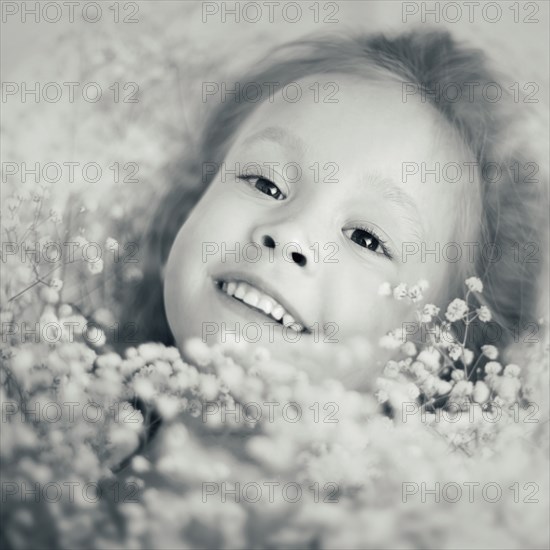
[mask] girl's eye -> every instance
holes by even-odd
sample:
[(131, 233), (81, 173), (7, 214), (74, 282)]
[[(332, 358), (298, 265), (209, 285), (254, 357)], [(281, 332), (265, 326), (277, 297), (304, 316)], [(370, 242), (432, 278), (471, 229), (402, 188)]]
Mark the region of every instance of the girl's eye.
[(374, 234), (364, 229), (357, 228), (345, 231), (351, 240), (360, 246), (378, 254), (389, 257), (391, 260), (391, 255), (389, 254), (381, 240)]
[(263, 177), (259, 176), (240, 176), (241, 180), (242, 178), (261, 192), (277, 200), (282, 200), (286, 197), (276, 185), (271, 181)]

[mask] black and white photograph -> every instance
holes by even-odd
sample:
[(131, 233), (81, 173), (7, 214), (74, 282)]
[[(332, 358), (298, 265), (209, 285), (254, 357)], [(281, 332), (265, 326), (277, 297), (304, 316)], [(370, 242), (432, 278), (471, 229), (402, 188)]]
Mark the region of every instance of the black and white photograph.
[(550, 545), (550, 360), (549, 333), (550, 3), (546, 0), (273, 0), (71, 0), (0, 0), (0, 199), (0, 485), (0, 548), (8, 550), (423, 550), (548, 549)]

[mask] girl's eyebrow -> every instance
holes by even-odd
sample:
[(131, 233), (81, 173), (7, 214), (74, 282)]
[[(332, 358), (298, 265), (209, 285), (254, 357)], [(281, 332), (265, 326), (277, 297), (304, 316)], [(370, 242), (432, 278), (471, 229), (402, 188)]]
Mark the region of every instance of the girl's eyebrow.
[(303, 156), (305, 149), (304, 142), (298, 137), (281, 126), (269, 126), (253, 134), (244, 140), (243, 145), (248, 146), (259, 141), (271, 141), (283, 146), (288, 150), (301, 156)]

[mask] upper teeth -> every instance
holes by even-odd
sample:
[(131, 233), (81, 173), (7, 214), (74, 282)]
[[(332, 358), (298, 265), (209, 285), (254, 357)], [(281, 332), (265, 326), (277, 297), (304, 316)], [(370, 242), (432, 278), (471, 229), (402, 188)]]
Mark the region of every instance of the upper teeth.
[(281, 305), (270, 296), (247, 283), (239, 281), (222, 282), (221, 288), (225, 293), (245, 303), (254, 308), (262, 311), (267, 315), (298, 332), (302, 332), (304, 327), (294, 319), (292, 315)]

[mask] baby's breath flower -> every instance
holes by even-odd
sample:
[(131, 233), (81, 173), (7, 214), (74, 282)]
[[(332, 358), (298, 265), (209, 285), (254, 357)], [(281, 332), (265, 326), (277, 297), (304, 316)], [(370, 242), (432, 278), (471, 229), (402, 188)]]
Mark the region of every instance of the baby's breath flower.
[(16, 353), (11, 359), (10, 365), (13, 371), (17, 374), (25, 374), (33, 367), (34, 363), (34, 355), (30, 348), (25, 348), (19, 349)]
[(15, 214), (12, 214), (8, 216), (2, 216), (2, 224), (6, 229), (8, 231), (12, 231), (16, 229), (21, 225), (21, 221), (19, 215)]
[(482, 305), (481, 307), (476, 310), (476, 312), (480, 321), (485, 323), (491, 321), (492, 317), (491, 311), (486, 306)]
[(391, 360), (386, 363), (383, 373), (387, 378), (396, 378), (398, 375), (400, 370), (397, 362), (392, 360)]
[(389, 397), (387, 391), (380, 389), (375, 392), (375, 396), (380, 404), (386, 403), (388, 401)]
[(385, 282), (380, 285), (380, 286), (378, 290), (378, 294), (381, 296), (390, 296), (392, 295), (392, 291), (391, 286), (389, 282)]
[(116, 251), (119, 249), (119, 244), (117, 240), (111, 237), (107, 237), (105, 245), (107, 250)]
[(496, 361), (489, 361), (485, 366), (485, 372), (490, 375), (495, 375), (499, 373), (502, 369), (502, 367), (500, 363)]
[(4, 205), (6, 209), (13, 212), (19, 208), (21, 201), (19, 200), (15, 197), (11, 196), (6, 199)]
[(452, 390), (452, 385), (447, 381), (440, 379), (436, 378), (434, 384), (436, 392), (439, 395), (444, 395), (448, 393)]
[(423, 381), (421, 385), (421, 388), (424, 394), (429, 397), (433, 396), (436, 392), (436, 383), (437, 377), (432, 375), (428, 375)]
[(113, 326), (117, 322), (112, 312), (106, 308), (102, 307), (96, 310), (93, 314), (93, 319), (99, 324), (105, 327)]
[(93, 262), (88, 262), (88, 268), (91, 273), (95, 275), (99, 274), (103, 271), (104, 265), (104, 260), (100, 258)]
[(408, 397), (413, 400), (418, 398), (420, 394), (420, 391), (417, 385), (413, 383), (409, 383), (406, 387)]
[(429, 288), (429, 282), (425, 279), (420, 279), (417, 284), (421, 291), (424, 292)]
[(404, 299), (407, 295), (408, 291), (407, 285), (404, 283), (400, 283), (400, 284), (396, 286), (393, 290), (393, 296), (396, 300), (400, 300)]
[(52, 209), (51, 211), (50, 209), (50, 218), (54, 224), (59, 224), (62, 222), (62, 218), (61, 214), (57, 211)]
[(214, 375), (208, 374), (201, 376), (200, 382), (200, 391), (206, 401), (212, 401), (218, 396), (219, 390), (219, 380)]
[(132, 458), (131, 466), (134, 471), (138, 473), (142, 473), (146, 472), (150, 470), (151, 463), (144, 457), (139, 455)]
[(411, 364), (410, 369), (411, 373), (416, 377), (419, 382), (423, 381), (424, 379), (428, 377), (428, 372), (427, 372), (423, 363), (419, 361), (416, 361)]
[(43, 286), (40, 290), (40, 299), (44, 302), (48, 304), (56, 304), (59, 300), (59, 294), (53, 287)]
[(503, 375), (505, 376), (512, 377), (517, 377), (519, 376), (521, 371), (519, 366), (515, 364), (508, 364), (504, 369)]
[(480, 380), (475, 383), (473, 394), (473, 401), (477, 403), (482, 403), (486, 402), (489, 398), (490, 394), (490, 390), (486, 383)]
[(201, 366), (206, 366), (211, 362), (212, 358), (212, 354), (210, 349), (205, 342), (204, 342), (199, 338), (192, 338), (187, 341), (184, 346), (186, 354), (196, 365)]
[(152, 399), (156, 393), (156, 391), (151, 381), (145, 378), (141, 377), (135, 379), (133, 384), (135, 393), (144, 400), (148, 401)]
[(417, 285), (413, 285), (408, 291), (408, 296), (414, 304), (415, 303), (420, 301), (423, 299), (423, 295), (421, 290), (419, 286)]
[(457, 361), (462, 355), (462, 346), (461, 346), (457, 344), (451, 344), (448, 349), (448, 353), (450, 357), (453, 361)]
[(50, 280), (50, 287), (59, 292), (62, 290), (64, 284), (62, 280), (58, 278), (55, 277)]
[(445, 315), (449, 322), (455, 322), (462, 319), (466, 315), (468, 311), (468, 306), (464, 300), (457, 298), (450, 303), (448, 307)]
[(422, 311), (421, 318), (422, 322), (428, 323), (431, 322), (433, 317), (438, 315), (440, 310), (441, 309), (437, 307), (433, 304), (425, 304), (423, 309)]
[(464, 348), (463, 353), (463, 358), (464, 362), (466, 365), (470, 365), (473, 361), (474, 357), (474, 353), (469, 349), (468, 348)]
[(162, 395), (156, 402), (156, 406), (159, 412), (163, 419), (167, 420), (171, 420), (176, 417), (180, 409), (180, 401), (176, 397), (168, 395)]
[(487, 357), (488, 359), (493, 360), (497, 359), (498, 355), (498, 350), (495, 346), (491, 345), (482, 345), (481, 348), (483, 355)]
[(264, 347), (258, 347), (254, 352), (253, 354), (254, 360), (261, 363), (264, 362), (269, 361), (270, 357), (270, 353), (269, 350)]
[(90, 243), (88, 241), (88, 240), (81, 235), (76, 235), (78, 236), (74, 237), (74, 241), (73, 242), (79, 247), (83, 247)]
[(407, 341), (409, 342), (406, 342), (402, 345), (401, 350), (405, 356), (413, 357), (416, 356), (417, 352), (417, 348), (413, 342)]
[(95, 347), (102, 347), (106, 342), (106, 336), (103, 330), (101, 328), (91, 325), (93, 326), (88, 326), (85, 332), (86, 339)]
[(452, 372), (451, 377), (456, 382), (464, 380), (465, 375), (463, 370), (460, 370), (456, 369)]
[(401, 339), (399, 339), (394, 331), (392, 331), (382, 337), (379, 342), (380, 347), (390, 350), (394, 350), (399, 348), (403, 343)]
[(435, 371), (439, 368), (440, 364), (441, 355), (438, 350), (434, 347), (423, 349), (417, 357), (417, 360), (423, 363), (427, 369), (431, 372)]
[(481, 280), (477, 277), (471, 277), (467, 279), (466, 278), (465, 283), (469, 291), (481, 293), (483, 290), (483, 284)]
[(495, 387), (496, 391), (501, 398), (506, 402), (510, 403), (516, 400), (521, 384), (518, 378), (512, 377), (506, 376), (508, 377), (499, 377), (496, 381)]
[(473, 383), (469, 381), (463, 380), (458, 380), (451, 391), (451, 395), (459, 397), (463, 397), (471, 395), (473, 391)]

